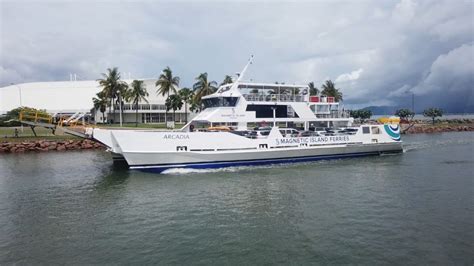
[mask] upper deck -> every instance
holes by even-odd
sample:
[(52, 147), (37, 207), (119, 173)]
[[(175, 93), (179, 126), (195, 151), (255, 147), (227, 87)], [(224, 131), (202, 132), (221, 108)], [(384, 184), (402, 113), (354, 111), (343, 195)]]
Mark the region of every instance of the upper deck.
[(307, 85), (292, 85), (282, 84), (252, 83), (247, 83), (243, 82), (238, 84), (238, 88), (243, 97), (248, 101), (261, 102), (307, 102), (309, 99), (309, 89)]

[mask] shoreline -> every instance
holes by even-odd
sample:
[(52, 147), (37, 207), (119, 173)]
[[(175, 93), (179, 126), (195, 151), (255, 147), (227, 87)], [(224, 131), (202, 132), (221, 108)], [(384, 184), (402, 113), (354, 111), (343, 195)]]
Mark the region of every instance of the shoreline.
[[(28, 138), (24, 140), (16, 139), (14, 141), (6, 140), (0, 141), (0, 154), (13, 153), (38, 152), (56, 152), (76, 150), (92, 150), (90, 149), (106, 150), (105, 146), (97, 142), (90, 139), (67, 139), (49, 140), (43, 137), (38, 137), (36, 138)], [(474, 120), (462, 121), (461, 123), (449, 120), (445, 120), (437, 123), (434, 125), (425, 121), (416, 121), (412, 127), (410, 124), (401, 124), (402, 134), (429, 134), (434, 133), (457, 132), (474, 131)]]
[(30, 139), (22, 141), (16, 142), (7, 142), (9, 141), (0, 142), (0, 154), (5, 153), (14, 153), (37, 152), (47, 152), (62, 151), (81, 150), (100, 149), (105, 150), (105, 146), (99, 143), (89, 139), (60, 140), (47, 140), (38, 138), (40, 139)]

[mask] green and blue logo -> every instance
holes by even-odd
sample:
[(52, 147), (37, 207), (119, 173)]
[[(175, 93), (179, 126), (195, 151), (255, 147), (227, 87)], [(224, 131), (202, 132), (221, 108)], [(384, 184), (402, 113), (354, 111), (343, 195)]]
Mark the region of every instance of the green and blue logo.
[(394, 125), (390, 124), (391, 125), (386, 124), (385, 123), (384, 128), (386, 132), (392, 139), (396, 141), (400, 141), (401, 140), (400, 131), (400, 127), (398, 124)]

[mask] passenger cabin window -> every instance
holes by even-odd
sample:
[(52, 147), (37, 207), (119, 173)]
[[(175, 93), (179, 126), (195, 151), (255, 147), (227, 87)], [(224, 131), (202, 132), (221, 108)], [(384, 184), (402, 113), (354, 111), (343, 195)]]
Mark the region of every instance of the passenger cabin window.
[(256, 113), (256, 118), (272, 118), (273, 116), (273, 110), (275, 107), (275, 114), (276, 118), (283, 118), (294, 117), (298, 118), (299, 117), (297, 113), (293, 110), (293, 112), (291, 112), (291, 116), (289, 116), (289, 106), (285, 105), (252, 105), (248, 104), (246, 110), (247, 112), (251, 111), (255, 111)]
[(204, 109), (208, 108), (217, 107), (235, 107), (237, 103), (238, 99), (238, 97), (215, 97), (213, 98), (204, 99), (202, 100), (204, 107)]
[(373, 128), (372, 126), (372, 134), (380, 134), (380, 130), (379, 127), (374, 126)]
[(363, 134), (370, 134), (370, 128), (368, 127), (362, 127)]

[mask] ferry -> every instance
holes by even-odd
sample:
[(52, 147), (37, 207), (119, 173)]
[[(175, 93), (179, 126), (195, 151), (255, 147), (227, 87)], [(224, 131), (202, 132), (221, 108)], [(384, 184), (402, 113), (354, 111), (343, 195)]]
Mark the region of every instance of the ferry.
[(234, 83), (221, 85), (215, 93), (202, 98), (203, 110), (180, 130), (172, 131), (144, 130), (125, 130), (90, 128), (87, 132), (91, 137), (107, 146), (115, 162), (125, 162), (130, 169), (158, 172), (174, 168), (219, 168), (223, 167), (288, 163), (376, 155), (402, 152), (402, 144), (399, 124), (392, 121), (388, 123), (353, 126), (354, 120), (340, 105), (334, 98), (318, 95), (309, 95), (309, 87), (305, 85), (296, 85), (244, 82), (243, 77), (252, 60), (251, 58)]

